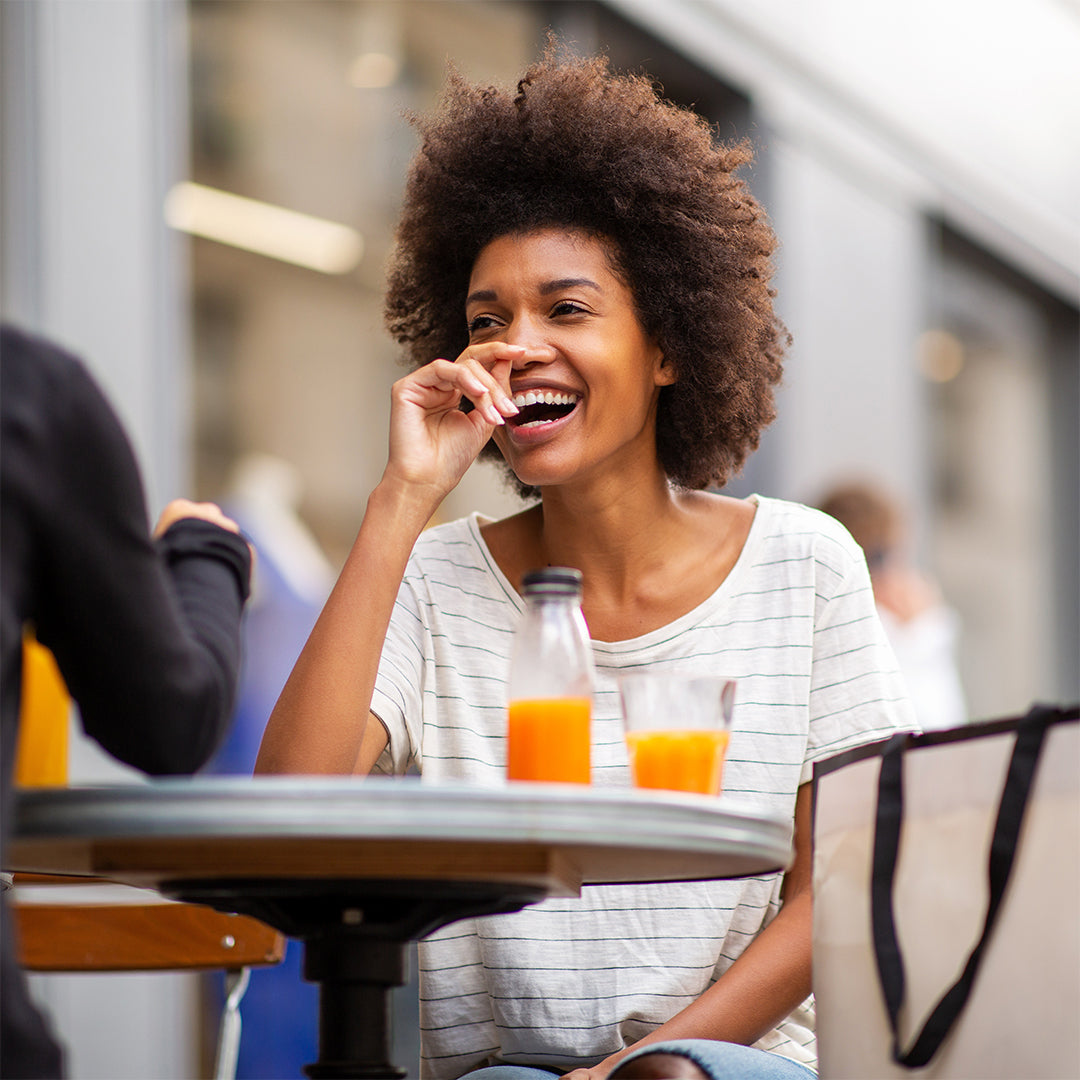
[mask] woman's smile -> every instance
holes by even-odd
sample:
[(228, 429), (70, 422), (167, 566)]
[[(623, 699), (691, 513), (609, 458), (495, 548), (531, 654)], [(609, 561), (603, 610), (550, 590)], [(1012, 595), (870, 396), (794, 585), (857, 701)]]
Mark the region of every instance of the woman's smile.
[(570, 420), (576, 411), (581, 395), (575, 392), (543, 386), (532, 389), (516, 389), (512, 400), (520, 412), (515, 416), (507, 418), (507, 438), (523, 445), (544, 440), (557, 434)]

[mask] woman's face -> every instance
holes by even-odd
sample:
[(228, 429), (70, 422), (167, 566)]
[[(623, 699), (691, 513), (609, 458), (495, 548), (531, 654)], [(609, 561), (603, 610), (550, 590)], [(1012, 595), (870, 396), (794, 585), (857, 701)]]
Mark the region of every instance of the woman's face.
[(498, 340), (527, 347), (524, 357), (512, 365), (509, 390), (521, 411), (493, 435), (505, 459), (523, 484), (540, 487), (611, 474), (624, 481), (642, 468), (656, 471), (655, 422), (659, 388), (675, 379), (657, 343), (647, 336), (638, 319), (630, 289), (615, 275), (606, 242), (581, 232), (548, 228), (525, 234), (511, 234), (493, 240), (479, 253), (470, 278), (466, 311), (471, 344)]

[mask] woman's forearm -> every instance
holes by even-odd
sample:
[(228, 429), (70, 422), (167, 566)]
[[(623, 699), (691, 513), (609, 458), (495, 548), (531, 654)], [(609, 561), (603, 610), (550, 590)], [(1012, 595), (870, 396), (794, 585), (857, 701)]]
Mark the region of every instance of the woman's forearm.
[(806, 890), (788, 901), (770, 925), (761, 933), (712, 987), (675, 1018), (688, 1029), (683, 1035), (664, 1034), (663, 1038), (686, 1037), (710, 1038), (750, 1045), (773, 1029), (789, 1015), (811, 993), (812, 905), (810, 891)]
[(755, 940), (718, 981), (690, 1005), (635, 1044), (607, 1058), (592, 1069), (582, 1072), (591, 1077), (605, 1077), (628, 1055), (652, 1044), (681, 1039), (710, 1039), (750, 1045), (773, 1029), (789, 1015), (811, 992), (811, 897), (808, 890), (788, 902), (769, 926)]
[(340, 576), (272, 712), (264, 734), (255, 768), (256, 773), (289, 773), (346, 774), (353, 772), (368, 716), (380, 657), (393, 606), (413, 544), (437, 507), (437, 495), (384, 479), (370, 496), (363, 522)]
[(812, 877), (811, 784), (803, 784), (797, 793), (794, 817), (794, 859), (785, 876), (782, 892), (783, 906), (773, 920), (709, 989), (693, 1002), (636, 1044), (607, 1058), (589, 1073), (606, 1077), (626, 1055), (649, 1045), (675, 1039), (701, 1038), (751, 1045), (778, 1025), (811, 993), (812, 947)]

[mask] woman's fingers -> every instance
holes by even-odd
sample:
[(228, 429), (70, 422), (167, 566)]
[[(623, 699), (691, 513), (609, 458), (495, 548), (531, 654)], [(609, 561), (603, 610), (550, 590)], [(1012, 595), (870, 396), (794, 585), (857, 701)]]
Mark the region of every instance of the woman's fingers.
[(485, 368), (474, 360), (464, 360), (460, 360), (452, 364), (452, 368), (457, 378), (463, 395), (471, 401), (475, 409), (491, 424), (497, 426), (504, 423), (504, 416), (499, 407), (496, 396), (505, 397)]
[[(497, 426), (503, 424), (506, 417), (515, 415), (519, 411), (508, 394), (510, 370), (514, 359), (525, 352), (524, 347), (498, 344), (480, 346), (467, 350), (455, 361), (438, 359), (415, 372), (404, 381), (422, 390), (434, 390), (443, 394), (464, 396), (471, 401), (475, 409), (490, 425)], [(449, 405), (449, 399), (426, 403), (439, 410)]]
[(521, 358), (526, 352), (525, 347), (493, 342), (467, 348), (455, 362), (454, 367), (466, 373), (470, 388), (465, 395), (490, 423), (497, 426), (504, 423), (506, 417), (516, 415), (518, 410), (509, 396), (509, 376), (513, 361)]
[[(389, 468), (395, 475), (438, 485), (455, 485), (490, 437), (492, 430), (519, 412), (509, 394), (511, 369), (528, 352), (524, 347), (492, 342), (469, 347), (455, 361), (437, 359), (397, 381), (392, 391)], [(466, 414), (458, 408), (463, 397), (475, 407)]]

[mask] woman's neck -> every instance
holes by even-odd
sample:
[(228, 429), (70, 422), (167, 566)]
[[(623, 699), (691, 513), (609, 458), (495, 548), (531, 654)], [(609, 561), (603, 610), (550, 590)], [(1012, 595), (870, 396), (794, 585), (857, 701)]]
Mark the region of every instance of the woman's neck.
[(538, 538), (551, 563), (577, 566), (595, 584), (610, 592), (622, 591), (664, 552), (676, 549), (685, 541), (685, 514), (678, 495), (660, 474), (652, 481), (633, 485), (617, 484), (606, 490), (573, 491), (560, 488), (545, 492), (541, 507)]
[(673, 490), (662, 475), (656, 484), (613, 485), (611, 491), (555, 489), (546, 491), (541, 504), (513, 517), (484, 526), (482, 532), (494, 559), (516, 588), (526, 570), (545, 565), (570, 565), (582, 570), (585, 582), (583, 608), (593, 636), (602, 640), (624, 640), (662, 626), (697, 606), (719, 587), (741, 552), (754, 512), (751, 504), (710, 494)]

